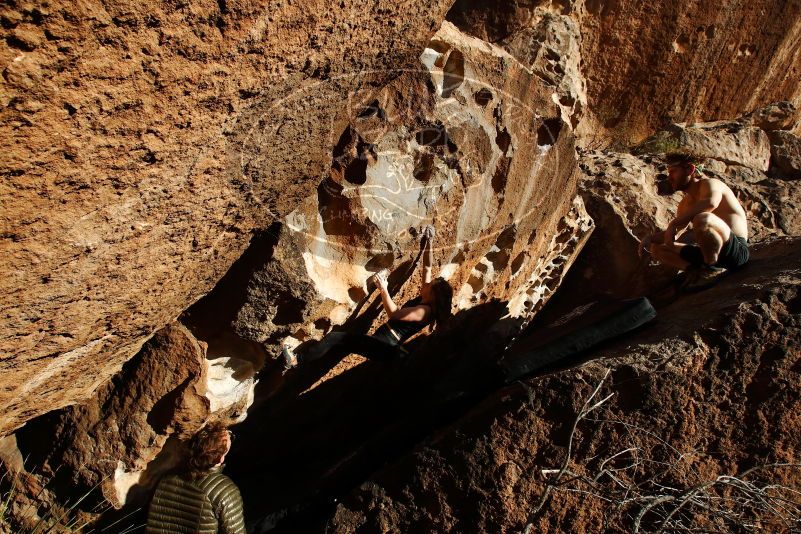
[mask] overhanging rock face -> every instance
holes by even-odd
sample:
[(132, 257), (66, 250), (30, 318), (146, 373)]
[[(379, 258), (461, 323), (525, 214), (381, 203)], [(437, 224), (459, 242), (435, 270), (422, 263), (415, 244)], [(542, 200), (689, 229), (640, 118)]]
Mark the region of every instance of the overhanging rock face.
[(572, 127), (561, 118), (569, 110), (560, 105), (556, 87), (542, 79), (501, 48), (461, 33), (447, 21), (420, 55), (420, 65), (376, 93), (373, 100), (353, 110), (331, 153), (331, 171), (316, 191), (286, 217), (272, 258), (251, 280), (247, 300), (234, 324), (241, 336), (270, 345), (289, 335), (299, 340), (321, 336), (330, 326), (344, 322), (369, 295), (368, 277), (379, 268), (390, 268), (393, 279), (402, 282), (400, 301), (418, 294), (419, 231), (425, 223), (436, 226), (435, 270), (452, 284), (457, 311), (495, 298), (509, 302), (510, 314), (523, 317), (541, 306), (559, 283), (593, 226), (575, 192), (577, 170)]
[(23, 3), (2, 7), (2, 116), (2, 169), (0, 235), (3, 272), (0, 323), (0, 407), (4, 414), (0, 433), (5, 433), (37, 415), (83, 399), (119, 369), (152, 333), (169, 322), (210, 289), (243, 251), (254, 228), (266, 228), (274, 218), (285, 215), (313, 190), (329, 163), (331, 131), (342, 131), (347, 98), (368, 93), (397, 76), (396, 69), (412, 65), (450, 7), (450, 0), (427, 3), (352, 1), (330, 9), (309, 2), (291, 4), (192, 2), (179, 7), (131, 2), (50, 2), (47, 6)]
[(447, 17), (462, 30), (492, 42), (510, 42), (548, 17), (568, 16), (578, 25), (581, 36), (581, 66), (587, 87), (587, 110), (584, 128), (580, 128), (582, 146), (615, 139), (627, 144), (641, 141), (662, 125), (665, 119), (678, 122), (706, 121), (734, 117), (769, 103), (784, 100), (801, 105), (801, 87), (797, 82), (801, 52), (799, 26), (801, 3), (760, 0), (722, 5), (694, 0), (680, 0), (655, 4), (631, 1), (608, 2), (596, 0), (509, 2), (505, 1), (457, 0)]
[[(255, 369), (247, 362), (230, 358), (206, 359), (206, 345), (200, 342), (180, 323), (174, 323), (157, 332), (144, 346), (143, 350), (106, 384), (99, 388), (95, 398), (79, 406), (72, 406), (34, 421), (17, 433), (20, 448), (38, 475), (45, 475), (50, 487), (66, 494), (91, 492), (102, 495), (111, 505), (119, 508), (125, 504), (140, 505), (161, 475), (178, 465), (184, 454), (179, 440), (186, 440), (208, 421), (219, 421), (229, 425), (242, 421), (253, 399)], [(57, 436), (55, 440), (42, 439), (48, 435)]]

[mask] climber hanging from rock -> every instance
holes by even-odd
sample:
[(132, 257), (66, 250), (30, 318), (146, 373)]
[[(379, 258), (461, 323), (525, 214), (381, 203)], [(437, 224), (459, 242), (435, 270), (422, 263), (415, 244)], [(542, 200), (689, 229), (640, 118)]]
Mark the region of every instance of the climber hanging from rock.
[(353, 353), (377, 360), (390, 360), (406, 353), (403, 343), (428, 325), (442, 326), (451, 315), (453, 289), (443, 277), (432, 278), (433, 253), (432, 246), (435, 233), (433, 226), (429, 225), (424, 228), (422, 233), (423, 259), (423, 283), (419, 296), (398, 307), (388, 292), (386, 274), (382, 272), (373, 275), (372, 279), (379, 291), (383, 307), (389, 319), (371, 335), (360, 334), (341, 331), (331, 332), (316, 344), (295, 354), (286, 344), (281, 347), (286, 369), (315, 360), (336, 351), (342, 356)]
[[(728, 270), (738, 269), (749, 260), (748, 239), (748, 229), (745, 211), (732, 190), (719, 179), (706, 177), (699, 171), (696, 160), (689, 155), (671, 154), (666, 157), (668, 168), (668, 181), (672, 192), (682, 192), (683, 196), (678, 206), (677, 214), (664, 231), (656, 233), (643, 239), (639, 246), (640, 255), (648, 251), (655, 260), (683, 271), (686, 275), (681, 287), (684, 291), (697, 291), (711, 286)], [(676, 243), (676, 236), (686, 228), (691, 223), (696, 244)]]

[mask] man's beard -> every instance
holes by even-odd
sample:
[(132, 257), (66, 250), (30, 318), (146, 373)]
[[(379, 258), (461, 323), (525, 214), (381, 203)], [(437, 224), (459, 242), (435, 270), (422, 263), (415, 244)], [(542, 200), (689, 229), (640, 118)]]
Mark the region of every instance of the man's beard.
[(674, 188), (671, 183), (671, 189), (672, 187), (674, 193), (677, 192), (683, 192), (685, 191), (689, 188), (691, 181), (689, 178), (687, 180), (679, 184)]

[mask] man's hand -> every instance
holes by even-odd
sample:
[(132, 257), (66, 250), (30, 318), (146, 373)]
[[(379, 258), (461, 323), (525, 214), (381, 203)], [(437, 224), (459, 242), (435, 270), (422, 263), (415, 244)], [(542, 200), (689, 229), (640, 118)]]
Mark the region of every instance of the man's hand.
[(651, 245), (656, 244), (660, 244), (665, 242), (665, 232), (656, 232), (647, 236), (641, 240), (638, 246), (638, 254), (640, 258), (646, 253), (650, 253), (650, 249)]
[(374, 284), (381, 289), (386, 290), (388, 285), (387, 277), (386, 272), (383, 270), (376, 273), (371, 277)]
[(429, 241), (433, 240), (435, 236), (435, 229), (433, 225), (426, 225), (422, 230), (422, 235), (423, 239), (425, 239)]

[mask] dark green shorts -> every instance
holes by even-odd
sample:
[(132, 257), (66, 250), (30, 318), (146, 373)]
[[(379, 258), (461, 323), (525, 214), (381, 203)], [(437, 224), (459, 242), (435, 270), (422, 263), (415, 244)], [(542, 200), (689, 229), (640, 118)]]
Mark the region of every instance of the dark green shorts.
[[(749, 253), (747, 239), (743, 237), (737, 236), (731, 233), (729, 238), (723, 246), (719, 254), (718, 260), (713, 266), (728, 269), (736, 269), (746, 264), (749, 259)], [(704, 264), (704, 258), (700, 247), (693, 245), (688, 245), (680, 249), (680, 256), (693, 266), (699, 266)]]

